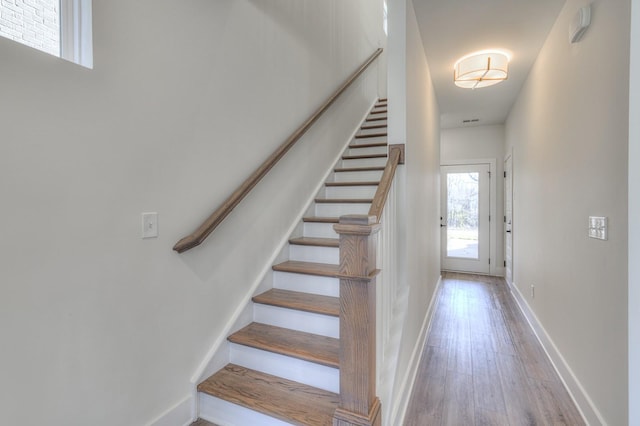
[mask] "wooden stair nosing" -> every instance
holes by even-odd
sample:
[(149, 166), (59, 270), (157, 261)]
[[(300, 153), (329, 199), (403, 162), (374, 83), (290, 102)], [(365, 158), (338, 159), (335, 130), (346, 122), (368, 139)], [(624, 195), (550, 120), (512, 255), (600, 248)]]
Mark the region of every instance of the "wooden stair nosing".
[(344, 160), (349, 160), (366, 159), (383, 158), (387, 158), (389, 154), (385, 153), (381, 153), (377, 154), (373, 154), (353, 155), (343, 155), (342, 158)]
[(303, 222), (310, 223), (339, 223), (339, 217), (322, 217), (310, 216), (308, 217), (303, 217)]
[(362, 125), (360, 129), (363, 130), (378, 129), (387, 127), (387, 124), (376, 124), (368, 125), (364, 124), (366, 125)]
[(339, 239), (335, 238), (323, 238), (303, 237), (298, 238), (293, 238), (289, 240), (289, 243), (295, 245), (313, 246), (320, 247), (339, 247)]
[(387, 119), (386, 115), (385, 117), (368, 117), (364, 120), (367, 122), (376, 121), (382, 121), (387, 120)]
[(352, 182), (327, 182), (326, 181), (325, 186), (330, 187), (340, 187), (361, 186), (377, 186), (379, 185), (379, 181), (354, 181)]
[(335, 264), (315, 263), (316, 262), (294, 261), (290, 260), (271, 266), (274, 271), (294, 273), (308, 275), (322, 276), (334, 278), (338, 276), (339, 272), (339, 265)]
[(314, 363), (339, 369), (339, 352), (340, 346), (339, 339), (254, 322), (227, 337), (230, 342)]
[(296, 425), (328, 425), (332, 424), (333, 415), (339, 403), (339, 396), (334, 393), (275, 376), (253, 370), (233, 364), (229, 364), (198, 386), (198, 391), (212, 396)]
[(380, 133), (360, 134), (356, 134), (355, 137), (355, 139), (362, 139), (380, 137), (384, 137), (388, 136), (387, 132)]
[(378, 98), (378, 101), (381, 102), (387, 102), (388, 98)]
[(382, 171), (386, 168), (383, 166), (368, 166), (366, 167), (349, 167), (345, 168), (343, 167), (334, 169), (334, 172), (345, 172), (376, 171)]
[(315, 198), (315, 202), (319, 204), (369, 204), (373, 202), (373, 199), (353, 199), (347, 198), (343, 199), (339, 198)]
[(350, 149), (369, 148), (378, 147), (384, 147), (388, 146), (388, 142), (372, 142), (372, 143), (352, 144), (351, 144), (347, 147)]
[(388, 111), (385, 107), (385, 109), (378, 110), (374, 110), (370, 111), (370, 114), (374, 115), (375, 114), (384, 114), (388, 113)]
[(339, 317), (340, 311), (340, 303), (339, 298), (300, 292), (278, 289), (274, 288), (252, 298), (253, 302), (273, 306), (336, 317)]

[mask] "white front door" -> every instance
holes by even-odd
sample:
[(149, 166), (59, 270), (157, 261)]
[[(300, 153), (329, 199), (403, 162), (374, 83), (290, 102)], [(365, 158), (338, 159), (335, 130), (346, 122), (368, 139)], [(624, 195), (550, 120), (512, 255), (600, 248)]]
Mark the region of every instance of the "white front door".
[(510, 154), (505, 160), (504, 165), (504, 200), (505, 208), (504, 227), (505, 235), (504, 239), (505, 243), (505, 279), (510, 286), (513, 282), (513, 199), (512, 158)]
[(480, 273), (488, 274), (490, 270), (489, 248), (490, 214), (490, 164), (470, 164), (441, 166), (442, 200), (441, 206), (442, 270)]

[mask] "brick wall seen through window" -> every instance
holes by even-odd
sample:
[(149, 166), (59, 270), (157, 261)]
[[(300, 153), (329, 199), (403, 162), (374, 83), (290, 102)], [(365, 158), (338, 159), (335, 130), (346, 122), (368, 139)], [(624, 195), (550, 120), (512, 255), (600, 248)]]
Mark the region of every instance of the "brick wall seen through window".
[(0, 0), (0, 35), (18, 42), (60, 57), (60, 0)]

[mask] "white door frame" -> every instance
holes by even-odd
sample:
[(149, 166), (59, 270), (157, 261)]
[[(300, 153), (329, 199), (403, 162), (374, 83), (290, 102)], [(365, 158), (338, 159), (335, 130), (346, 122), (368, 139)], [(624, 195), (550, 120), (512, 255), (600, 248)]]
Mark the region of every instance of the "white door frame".
[[(505, 157), (504, 164), (505, 177), (504, 188), (504, 213), (505, 221), (503, 230), (505, 267), (505, 280), (510, 287), (513, 283), (514, 269), (514, 235), (513, 231), (514, 227), (513, 218), (514, 207), (513, 196), (514, 192), (513, 187), (513, 157), (512, 153), (508, 153)], [(511, 201), (511, 213), (510, 218), (507, 218), (507, 199), (508, 195)], [(510, 257), (507, 248), (508, 246), (507, 241), (510, 236), (511, 240), (510, 251)], [(508, 171), (506, 165), (508, 161), (511, 163)], [(510, 265), (507, 265), (507, 259), (510, 259)], [(507, 273), (510, 269), (511, 273), (510, 278)], [(510, 185), (507, 185), (507, 180), (510, 180)], [(507, 194), (509, 188), (511, 194)]]
[(490, 199), (489, 212), (491, 218), (489, 226), (489, 254), (490, 262), (489, 275), (496, 275), (499, 265), (504, 260), (500, 259), (497, 259), (496, 242), (496, 234), (498, 219), (500, 219), (500, 223), (502, 223), (502, 217), (497, 218), (496, 213), (496, 193), (497, 189), (496, 162), (496, 158), (482, 158), (480, 159), (473, 159), (451, 160), (441, 163), (441, 166), (468, 165), (475, 164), (489, 164), (490, 168), (491, 178), (489, 183)]

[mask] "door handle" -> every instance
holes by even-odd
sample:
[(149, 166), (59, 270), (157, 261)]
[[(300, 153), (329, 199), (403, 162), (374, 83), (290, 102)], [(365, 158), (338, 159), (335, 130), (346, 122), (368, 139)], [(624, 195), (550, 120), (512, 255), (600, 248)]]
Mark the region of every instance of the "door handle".
[(509, 230), (506, 230), (507, 233), (511, 233), (513, 231)]
[(447, 225), (440, 224), (440, 227), (446, 227)]

